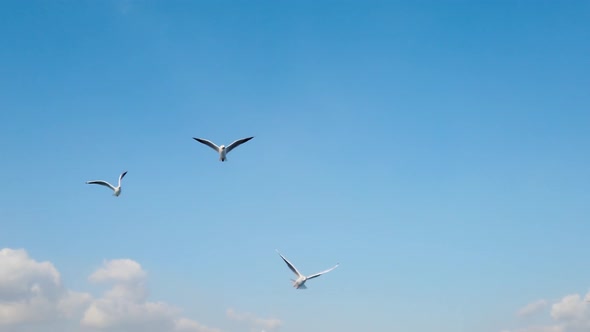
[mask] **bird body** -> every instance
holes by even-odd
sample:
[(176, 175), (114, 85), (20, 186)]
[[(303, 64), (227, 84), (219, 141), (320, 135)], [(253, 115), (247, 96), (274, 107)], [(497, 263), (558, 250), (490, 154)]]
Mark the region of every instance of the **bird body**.
[(226, 147), (225, 145), (218, 146), (212, 142), (208, 140), (200, 138), (196, 138), (194, 136), (193, 139), (201, 143), (210, 147), (217, 152), (218, 152), (219, 156), (219, 160), (223, 162), (227, 160), (227, 154), (232, 150), (238, 146), (252, 139), (254, 137), (250, 137), (237, 140), (233, 142)]
[(299, 289), (308, 289), (305, 285), (306, 281), (320, 276), (321, 275), (329, 272), (333, 270), (339, 266), (339, 264), (337, 264), (333, 267), (329, 269), (323, 271), (309, 276), (306, 276), (300, 273), (292, 263), (290, 263), (277, 249), (277, 252), (290, 269), (297, 277), (297, 279), (291, 279), (294, 288)]
[(112, 185), (108, 182), (101, 180), (97, 180), (87, 181), (86, 184), (96, 184), (104, 186), (109, 188), (114, 191), (113, 195), (117, 197), (121, 194), (121, 181), (123, 177), (127, 174), (127, 170), (120, 175), (118, 182), (118, 186), (116, 187)]

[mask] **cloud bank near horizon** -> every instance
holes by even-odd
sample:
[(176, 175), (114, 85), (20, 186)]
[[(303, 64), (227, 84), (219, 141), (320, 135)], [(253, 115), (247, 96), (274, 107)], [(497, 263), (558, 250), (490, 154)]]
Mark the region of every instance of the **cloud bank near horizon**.
[[(70, 290), (64, 286), (60, 273), (51, 262), (40, 262), (30, 257), (25, 249), (15, 249), (5, 248), (0, 250), (0, 330), (10, 332), (21, 332), (55, 330), (71, 332), (101, 331), (108, 332), (160, 332), (164, 331), (181, 332), (223, 332), (218, 328), (212, 328), (184, 316), (181, 309), (168, 303), (151, 301), (146, 285), (147, 273), (138, 262), (130, 259), (121, 259), (105, 260), (102, 265), (87, 278), (90, 283), (110, 285), (108, 289), (97, 298), (89, 293)], [(279, 319), (261, 319), (252, 314), (239, 314), (230, 309), (227, 314), (228, 319), (242, 321), (246, 327), (261, 327), (272, 330), (283, 324)]]

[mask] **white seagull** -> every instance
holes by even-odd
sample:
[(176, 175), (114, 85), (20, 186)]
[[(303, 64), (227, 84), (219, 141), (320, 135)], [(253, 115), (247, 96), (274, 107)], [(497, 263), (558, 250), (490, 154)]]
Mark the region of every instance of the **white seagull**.
[(108, 187), (114, 191), (113, 195), (118, 197), (121, 193), (121, 181), (123, 178), (127, 173), (127, 170), (120, 175), (118, 182), (118, 186), (116, 187), (105, 181), (101, 180), (99, 180), (87, 181), (86, 184), (97, 184), (102, 185)]
[(223, 162), (227, 160), (227, 159), (226, 155), (232, 150), (238, 146), (252, 139), (254, 137), (250, 137), (237, 140), (232, 143), (226, 147), (225, 145), (218, 146), (209, 140), (198, 138), (193, 137), (195, 140), (210, 147), (219, 153), (220, 159)]
[(292, 283), (293, 281), (293, 286), (297, 289), (307, 289), (306, 285), (305, 287), (305, 282), (310, 279), (312, 279), (318, 277), (323, 274), (327, 273), (333, 270), (339, 266), (339, 263), (337, 264), (333, 267), (324, 271), (309, 276), (305, 276), (298, 271), (278, 250), (276, 250), (283, 260), (291, 270), (297, 277), (297, 280), (291, 279)]

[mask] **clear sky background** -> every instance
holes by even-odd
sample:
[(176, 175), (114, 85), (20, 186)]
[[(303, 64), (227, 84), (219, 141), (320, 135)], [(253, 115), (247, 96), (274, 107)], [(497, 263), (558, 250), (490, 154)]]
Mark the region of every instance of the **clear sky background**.
[[(50, 323), (79, 332), (94, 327), (109, 331), (147, 331), (140, 323), (158, 315), (145, 309), (160, 301), (183, 312), (162, 314), (180, 329), (178, 316), (223, 332), (258, 331), (389, 331), (412, 332), (586, 331), (590, 326), (590, 307), (582, 300), (590, 288), (590, 1), (308, 1), (1, 1), (0, 11), (0, 247), (4, 249), (4, 272), (0, 272), (0, 331), (46, 331)], [(291, 273), (274, 250), (278, 249), (304, 273), (310, 274), (340, 263), (339, 269), (307, 283), (308, 290), (294, 290), (290, 284)], [(211, 149), (191, 139), (202, 136), (222, 145), (249, 135), (256, 138), (232, 151), (224, 164)], [(65, 291), (85, 293), (75, 313), (56, 319)], [(47, 297), (48, 309), (32, 318), (35, 284), (59, 290)], [(127, 169), (120, 198), (104, 188), (83, 183), (97, 178), (113, 182)], [(134, 299), (110, 296), (130, 280), (149, 293)], [(35, 278), (47, 278), (45, 260), (59, 273), (61, 283), (37, 283)], [(20, 294), (9, 293), (12, 283), (30, 271)], [(92, 307), (102, 309), (104, 324), (89, 318)], [(29, 313), (15, 320), (17, 303)], [(188, 324), (186, 331), (208, 331), (205, 327)], [(125, 321), (129, 315), (127, 308), (135, 308), (136, 320)]]

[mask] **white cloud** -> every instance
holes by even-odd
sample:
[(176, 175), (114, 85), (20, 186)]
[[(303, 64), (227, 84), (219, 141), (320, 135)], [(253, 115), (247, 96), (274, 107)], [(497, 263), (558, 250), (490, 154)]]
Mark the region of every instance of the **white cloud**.
[(519, 310), (517, 313), (518, 316), (523, 317), (530, 316), (534, 314), (538, 313), (547, 307), (548, 303), (546, 300), (542, 299), (528, 304)]
[(221, 330), (214, 328), (210, 328), (202, 325), (195, 321), (189, 319), (183, 318), (181, 318), (175, 321), (175, 331), (182, 332), (221, 332)]
[(156, 332), (177, 330), (201, 332), (214, 331), (194, 321), (180, 317), (181, 310), (164, 302), (152, 302), (147, 300), (148, 292), (145, 286), (145, 279), (147, 274), (137, 262), (127, 259), (119, 259), (104, 262), (102, 267), (90, 276), (89, 280), (96, 282), (110, 282), (114, 285), (100, 298), (93, 301), (83, 315), (81, 322), (83, 326), (101, 329), (116, 329), (143, 331), (152, 331)]
[[(551, 316), (556, 321), (562, 322), (566, 332), (573, 331), (590, 331), (590, 303), (585, 301), (579, 294), (567, 295), (560, 301), (552, 305)], [(590, 295), (590, 293), (586, 295)]]
[(64, 317), (69, 319), (79, 317), (87, 306), (92, 300), (92, 296), (87, 293), (80, 293), (67, 290), (65, 294), (60, 300), (57, 304), (57, 306), (64, 315)]
[[(550, 318), (554, 321), (550, 324), (545, 326), (533, 326), (504, 332), (586, 332), (590, 331), (590, 303), (585, 299), (590, 299), (590, 292), (584, 296), (577, 294), (573, 294), (565, 296), (551, 305)], [(530, 304), (519, 310), (519, 316), (525, 316), (537, 312), (549, 304), (541, 300)]]
[(108, 296), (95, 300), (85, 312), (80, 323), (84, 326), (101, 329), (113, 329), (122, 328), (141, 331), (166, 331), (171, 330), (174, 326), (174, 319), (181, 312), (176, 308), (164, 303), (156, 302), (138, 302), (133, 299), (123, 298), (125, 297), (113, 298)]
[(268, 318), (266, 319), (260, 318), (255, 315), (251, 313), (243, 312), (244, 313), (237, 312), (231, 308), (226, 311), (226, 316), (232, 320), (243, 322), (247, 324), (252, 328), (260, 329), (261, 328), (269, 330), (276, 330), (282, 325), (282, 321), (278, 319), (274, 318)]
[[(59, 330), (75, 332), (91, 331), (118, 332), (222, 332), (218, 329), (210, 328), (190, 319), (182, 317), (180, 308), (161, 302), (148, 301), (148, 291), (145, 285), (147, 274), (138, 262), (128, 259), (111, 260), (103, 262), (103, 266), (89, 276), (89, 281), (97, 283), (110, 283), (111, 287), (101, 297), (93, 298), (90, 294), (77, 292), (67, 289), (63, 286), (59, 272), (50, 262), (39, 262), (29, 257), (25, 250), (1, 249), (0, 254), (0, 331), (38, 331)], [(36, 324), (36, 328), (24, 328)]]
[(0, 296), (4, 299), (12, 299), (21, 298), (25, 295), (32, 295), (33, 287), (39, 292), (41, 286), (45, 292), (59, 289), (61, 285), (60, 275), (51, 263), (47, 262), (38, 262), (30, 259), (25, 250), (2, 249), (0, 252)]
[(130, 259), (117, 259), (103, 262), (103, 267), (94, 272), (89, 278), (90, 281), (99, 283), (102, 282), (132, 282), (143, 281), (146, 276), (146, 272), (142, 268), (140, 264)]
[(71, 317), (84, 305), (89, 302), (90, 295), (66, 290), (62, 285), (60, 274), (50, 262), (38, 262), (30, 258), (25, 250), (16, 250), (5, 248), (0, 251), (0, 326), (11, 326), (23, 324), (38, 323), (58, 320)]
[(555, 325), (553, 326), (536, 326), (530, 327), (514, 330), (508, 330), (502, 332), (564, 332), (563, 327)]

